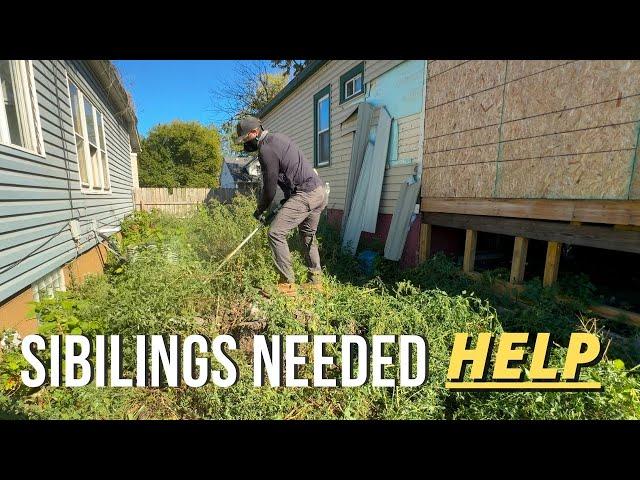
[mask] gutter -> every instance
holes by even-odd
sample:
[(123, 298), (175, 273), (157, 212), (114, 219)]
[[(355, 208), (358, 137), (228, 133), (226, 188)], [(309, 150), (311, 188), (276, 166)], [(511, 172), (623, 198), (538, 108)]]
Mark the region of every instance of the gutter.
[(127, 92), (123, 85), (119, 72), (112, 62), (108, 60), (86, 60), (86, 63), (103, 88), (107, 96), (118, 109), (116, 115), (122, 118), (128, 126), (130, 138), (131, 148), (134, 153), (139, 153), (141, 149), (140, 138), (137, 129), (137, 119), (131, 95)]

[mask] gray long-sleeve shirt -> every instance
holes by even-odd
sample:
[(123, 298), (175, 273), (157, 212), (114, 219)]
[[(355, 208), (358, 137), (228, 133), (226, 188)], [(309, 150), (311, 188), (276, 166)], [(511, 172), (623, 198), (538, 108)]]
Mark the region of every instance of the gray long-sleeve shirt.
[(261, 213), (267, 209), (275, 196), (277, 185), (281, 187), (286, 199), (297, 191), (310, 192), (322, 185), (322, 181), (305, 158), (303, 153), (291, 139), (284, 134), (267, 132), (265, 136), (259, 143), (259, 154), (258, 159), (260, 163), (263, 179), (263, 185), (261, 197), (258, 203), (257, 210)]

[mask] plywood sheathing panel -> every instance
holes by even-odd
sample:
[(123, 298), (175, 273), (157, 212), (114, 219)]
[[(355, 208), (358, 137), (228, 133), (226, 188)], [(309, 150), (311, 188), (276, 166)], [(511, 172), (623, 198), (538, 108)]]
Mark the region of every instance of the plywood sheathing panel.
[(562, 198), (585, 199), (626, 199), (628, 189), (629, 167), (629, 151), (618, 152), (587, 154), (500, 163), (500, 175), (497, 192), (497, 198), (541, 198), (558, 199)]
[(462, 60), (436, 60), (432, 61), (429, 61), (429, 66), (428, 71), (430, 78), (440, 74), (445, 71), (458, 67), (466, 63), (466, 61)]
[(595, 102), (639, 93), (640, 79), (640, 61), (576, 61), (529, 76), (507, 84), (505, 92), (505, 104), (504, 121), (525, 117), (569, 107), (590, 104)]
[(629, 199), (640, 199), (640, 121), (636, 128), (636, 147), (634, 159), (633, 161), (634, 165), (634, 171), (632, 175), (630, 186), (629, 195)]
[(504, 61), (484, 61), (482, 62), (468, 62), (455, 68), (446, 71), (430, 79), (429, 83), (431, 90), (427, 97), (426, 106), (429, 109), (449, 102), (456, 101), (466, 96), (479, 93), (500, 86), (504, 80)]
[(579, 108), (560, 107), (549, 113), (538, 116), (521, 119), (505, 121), (502, 128), (504, 141), (526, 137), (552, 134), (556, 132), (564, 132), (572, 130), (587, 129), (596, 130), (599, 126), (607, 125), (632, 124), (638, 120), (638, 112), (640, 112), (640, 95), (624, 98), (612, 97), (608, 99), (599, 100), (595, 105), (584, 106)]
[(483, 127), (458, 133), (453, 135), (446, 135), (426, 140), (425, 165), (431, 165), (430, 160), (434, 159), (431, 155), (445, 151), (450, 152), (455, 152), (461, 149), (476, 146), (480, 146), (488, 144), (492, 144), (495, 152), (499, 138), (499, 124), (495, 124), (487, 127)]
[(502, 94), (505, 71), (505, 61), (469, 61), (428, 81), (425, 141), (425, 152), (422, 194), (429, 197), (450, 196), (462, 196), (466, 197), (491, 196), (494, 190), (498, 140), (502, 106)]
[[(501, 115), (502, 89), (496, 88), (446, 104), (435, 107), (426, 111), (426, 129), (425, 142), (434, 137), (447, 134), (457, 134), (456, 132), (464, 131), (475, 128), (499, 124)], [(428, 87), (427, 97), (431, 97), (432, 91)]]
[[(628, 199), (628, 179), (631, 173), (631, 159), (635, 140), (633, 136), (640, 97), (625, 98), (623, 107), (622, 97), (638, 93), (639, 82), (634, 76), (640, 75), (640, 62), (592, 61), (580, 61), (564, 64), (506, 84), (503, 121), (509, 122), (503, 128), (502, 161), (498, 166), (495, 196), (501, 198), (593, 198)], [(608, 100), (620, 97), (620, 101), (603, 103), (593, 107), (574, 109), (550, 115), (539, 114)], [(618, 122), (604, 114), (617, 110)], [(539, 115), (525, 120), (510, 123), (512, 119)], [(591, 117), (597, 111), (596, 121)], [(589, 152), (603, 152), (585, 155)]]
[[(494, 187), (496, 166), (495, 162), (484, 164), (477, 164), (443, 168), (425, 169), (423, 175), (423, 183), (422, 188), (423, 196), (434, 197), (456, 197), (479, 198), (491, 197)], [(427, 192), (426, 196), (423, 192)]]
[(547, 159), (541, 157), (548, 157), (554, 155), (572, 155), (578, 153), (584, 153), (601, 152), (617, 150), (626, 150), (627, 160), (631, 157), (635, 144), (633, 136), (635, 125), (630, 123), (622, 125), (611, 126), (579, 131), (554, 134), (543, 137), (527, 138), (520, 140), (504, 141), (503, 150), (501, 161), (505, 162), (514, 160), (540, 157), (541, 168), (550, 169), (556, 168), (552, 165), (542, 165)]
[[(617, 199), (640, 198), (640, 181), (637, 163), (632, 167), (640, 116), (640, 61), (574, 61), (570, 60), (530, 61), (511, 60), (508, 64), (505, 86), (503, 78), (494, 88), (486, 75), (499, 64), (495, 61), (472, 61), (459, 64), (440, 65), (435, 70), (431, 68), (427, 92), (425, 131), (425, 156), (423, 178), (423, 196), (439, 197), (536, 198)], [(491, 145), (495, 146), (495, 158), (498, 162), (493, 192), (485, 185), (462, 185), (466, 182), (488, 182), (488, 175), (478, 165), (489, 165)], [(482, 90), (482, 81), (486, 91), (464, 98), (455, 99), (467, 92)], [(481, 112), (477, 108), (479, 99), (486, 100), (490, 98), (495, 101), (493, 105), (483, 102)], [(448, 102), (434, 108), (428, 108), (443, 102)], [(504, 92), (504, 110), (501, 104)]]
[(538, 73), (567, 63), (570, 60), (509, 60), (509, 67), (507, 77), (507, 81), (510, 81)]

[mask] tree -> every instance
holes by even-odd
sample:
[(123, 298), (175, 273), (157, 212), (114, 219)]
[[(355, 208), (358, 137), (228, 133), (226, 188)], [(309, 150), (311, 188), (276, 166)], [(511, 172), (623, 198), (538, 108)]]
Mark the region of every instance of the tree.
[(212, 126), (208, 127), (196, 122), (184, 122), (176, 120), (170, 123), (155, 126), (142, 141), (142, 149), (138, 156), (139, 178), (141, 187), (215, 187), (219, 186), (219, 180), (223, 159), (220, 135), (217, 129)]
[(256, 115), (269, 101), (275, 97), (288, 81), (288, 75), (269, 72), (268, 63), (264, 61), (236, 62), (234, 75), (228, 79), (221, 79), (219, 87), (211, 91), (214, 112), (222, 114), (232, 121), (244, 115)]
[(222, 144), (224, 153), (228, 155), (243, 155), (243, 148), (234, 143), (236, 136), (235, 127), (238, 119), (245, 115), (257, 116), (261, 109), (269, 103), (284, 87), (288, 81), (288, 73), (269, 73), (268, 62), (262, 61), (251, 61), (249, 62), (237, 62), (233, 79), (221, 80), (219, 88), (212, 90), (213, 112), (224, 115), (227, 119), (220, 127), (222, 135)]
[(271, 63), (274, 68), (278, 68), (284, 70), (288, 76), (291, 74), (291, 70), (293, 70), (293, 76), (297, 75), (302, 71), (309, 61), (307, 60), (272, 60)]

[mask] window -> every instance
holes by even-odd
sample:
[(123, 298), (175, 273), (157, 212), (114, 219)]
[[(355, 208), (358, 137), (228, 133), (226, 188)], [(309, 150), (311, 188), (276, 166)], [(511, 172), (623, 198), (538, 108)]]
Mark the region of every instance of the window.
[(108, 158), (105, 139), (103, 115), (95, 107), (73, 83), (69, 81), (69, 91), (75, 138), (78, 165), (82, 190), (87, 193), (104, 193), (110, 191), (109, 171)]
[(340, 77), (340, 103), (343, 103), (364, 93), (364, 62), (361, 62)]
[(0, 60), (0, 143), (35, 153), (44, 156), (44, 150), (40, 125), (37, 101), (34, 84), (32, 66), (30, 61), (18, 60)]
[(316, 167), (327, 166), (330, 164), (330, 87), (329, 85), (314, 96), (314, 164)]
[(55, 291), (64, 291), (66, 290), (64, 274), (62, 269), (60, 268), (43, 277), (36, 282), (32, 284), (33, 297), (36, 302), (39, 302), (41, 298), (48, 298), (52, 297)]

